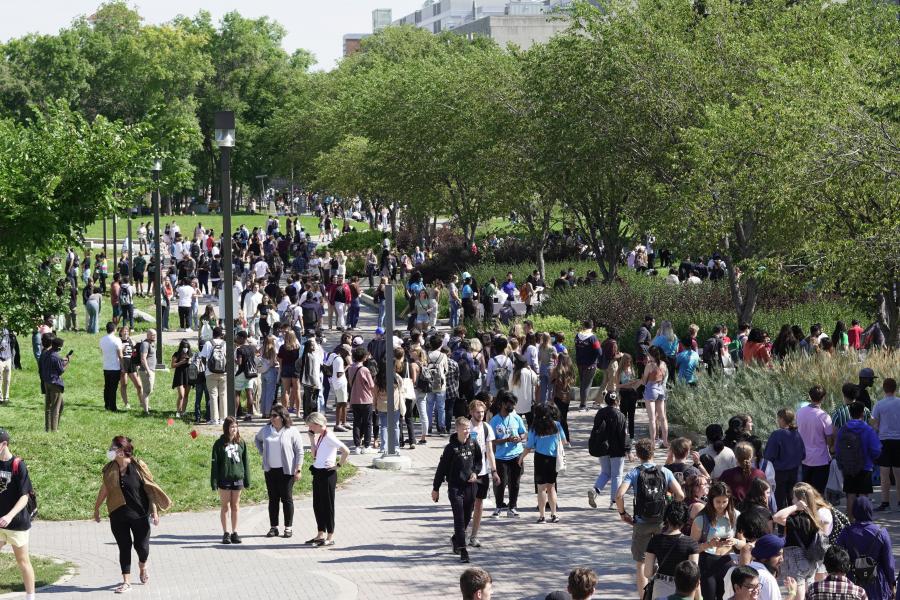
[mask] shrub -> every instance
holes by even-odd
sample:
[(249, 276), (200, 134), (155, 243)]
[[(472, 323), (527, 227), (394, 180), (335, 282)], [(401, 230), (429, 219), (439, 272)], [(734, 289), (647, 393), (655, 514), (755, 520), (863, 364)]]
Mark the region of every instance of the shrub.
[(675, 383), (670, 390), (667, 410), (670, 421), (686, 426), (691, 431), (702, 432), (708, 424), (715, 423), (726, 425), (729, 418), (735, 414), (748, 413), (754, 415), (754, 433), (765, 439), (776, 427), (776, 412), (783, 407), (796, 409), (808, 399), (807, 392), (812, 385), (821, 384), (828, 393), (822, 407), (830, 413), (842, 400), (841, 387), (844, 382), (857, 382), (859, 368), (870, 367), (882, 378), (900, 376), (900, 365), (893, 354), (886, 352), (870, 353), (862, 363), (855, 355), (836, 355), (830, 358), (810, 358), (803, 355), (792, 357), (772, 369), (749, 367), (740, 367), (733, 376), (717, 375), (699, 377), (696, 387)]
[(359, 231), (346, 233), (340, 236), (328, 245), (328, 249), (334, 252), (341, 250), (346, 253), (355, 252), (360, 252), (365, 253), (367, 250), (372, 249), (379, 253), (385, 233), (375, 230), (369, 230), (367, 231)]

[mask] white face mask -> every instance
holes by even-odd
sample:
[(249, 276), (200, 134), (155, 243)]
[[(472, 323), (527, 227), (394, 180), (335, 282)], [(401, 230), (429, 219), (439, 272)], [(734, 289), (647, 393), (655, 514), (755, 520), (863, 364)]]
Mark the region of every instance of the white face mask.
[(109, 449), (106, 454), (109, 461), (112, 461), (116, 459), (117, 454), (117, 450), (113, 449)]

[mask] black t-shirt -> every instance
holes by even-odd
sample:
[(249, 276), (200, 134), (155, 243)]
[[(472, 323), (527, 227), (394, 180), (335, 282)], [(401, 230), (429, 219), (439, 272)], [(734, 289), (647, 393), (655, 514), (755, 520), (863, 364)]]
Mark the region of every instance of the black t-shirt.
[(699, 470), (692, 465), (683, 462), (674, 463), (665, 465), (673, 474), (675, 478), (681, 486), (685, 486), (685, 481), (689, 476), (701, 474)]
[(148, 516), (149, 506), (149, 500), (142, 481), (133, 463), (129, 463), (127, 467), (124, 475), (120, 475), (120, 485), (126, 504), (113, 511), (113, 514), (120, 515), (129, 518), (142, 518)]
[[(10, 512), (22, 496), (32, 491), (32, 486), (24, 460), (19, 460), (17, 472), (13, 475), (13, 465), (14, 457), (6, 461), (0, 461), (0, 515), (4, 515)], [(12, 520), (6, 528), (10, 530), (22, 531), (30, 529), (31, 523), (27, 508), (23, 508)]]
[(693, 554), (699, 554), (699, 544), (689, 536), (682, 534), (675, 535), (657, 534), (650, 539), (646, 551), (654, 554), (659, 565), (658, 573), (674, 577), (676, 566), (681, 562), (688, 559)]
[(235, 351), (240, 359), (240, 368), (239, 372), (242, 373), (249, 378), (256, 376), (256, 372), (255, 367), (252, 372), (248, 372), (255, 360), (255, 347), (246, 344), (238, 347)]

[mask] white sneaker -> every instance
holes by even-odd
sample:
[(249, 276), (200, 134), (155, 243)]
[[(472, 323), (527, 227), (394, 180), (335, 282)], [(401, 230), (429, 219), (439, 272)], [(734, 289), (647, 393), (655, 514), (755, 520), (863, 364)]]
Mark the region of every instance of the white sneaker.
[(591, 508), (597, 508), (596, 500), (598, 493), (595, 488), (590, 488), (587, 493), (588, 498), (588, 502)]
[(362, 453), (362, 448), (360, 447), (354, 447), (353, 451), (353, 454), (357, 455), (361, 455)]
[(507, 510), (507, 517), (511, 518), (518, 517), (519, 513), (516, 508), (512, 508)]
[(609, 508), (609, 510), (616, 510), (617, 508), (615, 501), (610, 501)]
[(181, 417), (181, 414), (178, 412), (175, 413), (175, 418), (177, 419)]
[(493, 511), (492, 516), (492, 517), (497, 518), (499, 518), (503, 512), (504, 509), (500, 508), (498, 508)]
[(217, 423), (215, 420), (211, 419), (206, 422), (207, 425), (216, 425)]

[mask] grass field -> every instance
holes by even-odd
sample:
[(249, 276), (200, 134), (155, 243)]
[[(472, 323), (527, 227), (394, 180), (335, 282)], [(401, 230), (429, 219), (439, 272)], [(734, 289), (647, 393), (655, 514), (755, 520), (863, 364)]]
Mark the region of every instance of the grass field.
[[(155, 389), (150, 399), (151, 415), (145, 416), (135, 409), (111, 414), (103, 409), (103, 377), (99, 345), (100, 335), (61, 332), (65, 344), (63, 352), (74, 349), (72, 361), (65, 375), (66, 390), (59, 432), (52, 434), (44, 432), (43, 397), (40, 392), (37, 370), (28, 334), (20, 339), (23, 371), (14, 371), (9, 404), (0, 405), (0, 426), (10, 431), (12, 451), (26, 460), (38, 497), (40, 519), (57, 520), (90, 518), (109, 444), (114, 435), (125, 435), (133, 439), (137, 457), (145, 461), (159, 483), (174, 500), (172, 511), (191, 511), (218, 506), (218, 495), (211, 490), (209, 475), (211, 446), (220, 428), (202, 426), (197, 428), (201, 434), (194, 440), (190, 435), (194, 425), (185, 420), (176, 420), (169, 426), (166, 420), (174, 415), (176, 395), (171, 388), (171, 373), (158, 373)], [(266, 498), (260, 459), (250, 440), (251, 488), (244, 492), (245, 502), (259, 502)], [(294, 489), (299, 493), (309, 492), (312, 477), (305, 468), (302, 479)], [(339, 473), (339, 481), (351, 476), (356, 469), (347, 464)], [(133, 407), (139, 406), (133, 389), (129, 389), (129, 400)], [(109, 319), (108, 301), (103, 308), (102, 325)], [(164, 347), (164, 362), (168, 364), (173, 348)], [(191, 394), (188, 407), (193, 410), (193, 398)]]
[[(34, 569), (37, 588), (44, 587), (57, 581), (72, 567), (71, 563), (58, 562), (45, 558), (31, 555), (31, 562)], [(12, 552), (2, 552), (0, 556), (0, 594), (24, 591), (20, 574)]]
[[(189, 216), (179, 215), (174, 216), (160, 215), (160, 224), (162, 229), (174, 221), (178, 223), (183, 235), (191, 235), (198, 223), (202, 223), (206, 229), (213, 229), (217, 234), (222, 231), (222, 216), (217, 214)], [(235, 230), (242, 224), (246, 225), (251, 232), (254, 227), (264, 227), (269, 216), (265, 214), (258, 214), (252, 215), (243, 212), (232, 214), (232, 225)], [(314, 216), (305, 215), (300, 217), (302, 226), (317, 239), (318, 233), (318, 219)], [(84, 236), (88, 238), (103, 239), (103, 220), (98, 220), (87, 228)], [(122, 240), (127, 236), (127, 220), (119, 217), (117, 225), (117, 239)], [(137, 230), (141, 222), (152, 222), (154, 218), (150, 215), (133, 219), (132, 224), (134, 239), (137, 240)], [(107, 239), (112, 240), (112, 220), (107, 218)], [(357, 229), (368, 228), (365, 223), (351, 222)], [(334, 219), (335, 227), (339, 229), (343, 226), (343, 219)], [(283, 230), (286, 217), (279, 217), (279, 221)]]

